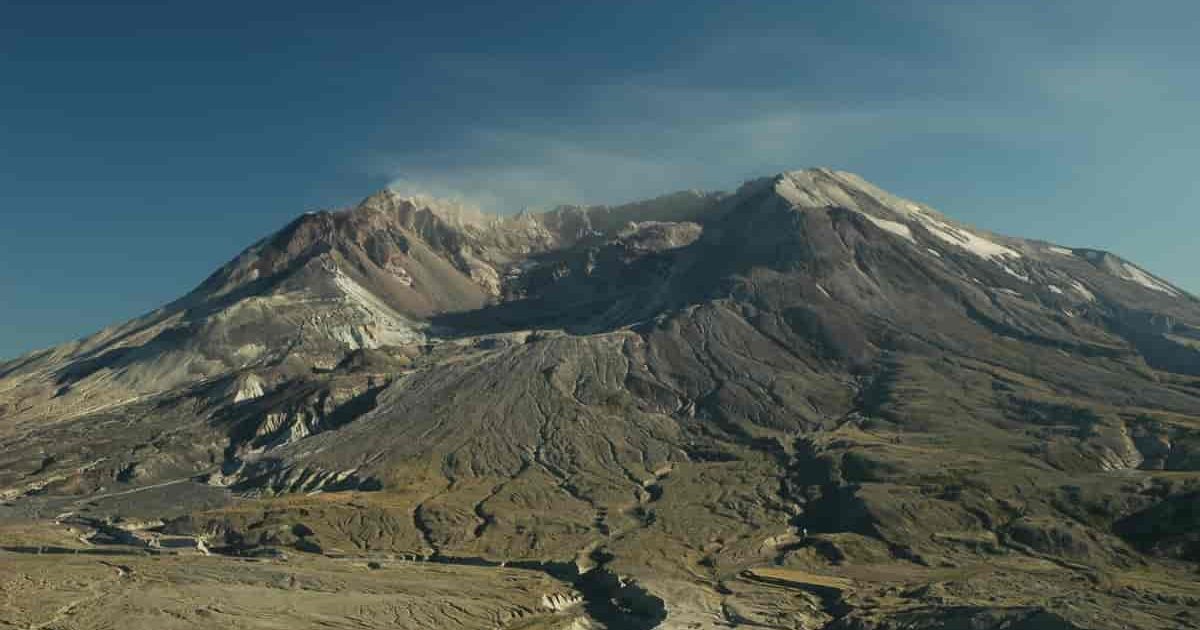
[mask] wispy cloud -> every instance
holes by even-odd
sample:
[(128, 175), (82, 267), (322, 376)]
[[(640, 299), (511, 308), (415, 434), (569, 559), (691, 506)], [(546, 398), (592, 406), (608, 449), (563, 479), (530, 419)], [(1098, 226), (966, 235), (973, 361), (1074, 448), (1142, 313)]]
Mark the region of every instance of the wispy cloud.
[[(459, 56), (443, 69), (480, 87), (474, 93), (515, 89), (525, 96), (500, 103), (489, 114), (445, 132), (443, 150), (386, 152), (369, 162), (372, 173), (392, 180), (403, 190), (464, 199), (497, 213), (564, 203), (615, 203), (686, 188), (731, 189), (749, 177), (820, 164), (855, 170), (902, 194), (927, 200), (961, 218), (998, 231), (1112, 248), (1138, 258), (1135, 231), (1119, 227), (1128, 207), (1158, 198), (1185, 211), (1200, 203), (1200, 191), (1188, 169), (1196, 161), (1197, 134), (1185, 125), (1200, 88), (1179, 80), (1200, 50), (1186, 27), (1196, 10), (1183, 3), (1164, 2), (1164, 11), (1181, 14), (1178, 20), (1131, 5), (1099, 12), (1087, 1), (997, 3), (968, 0), (958, 3), (902, 3), (865, 21), (813, 26), (794, 20), (710, 31), (664, 52), (661, 62), (620, 72), (558, 76), (551, 86), (542, 75), (505, 60)], [(1165, 248), (1141, 254), (1151, 264), (1166, 258)]]
[[(904, 52), (867, 47), (852, 39), (832, 37), (811, 26), (798, 29), (794, 23), (750, 29), (715, 31), (664, 54), (671, 64), (590, 78), (572, 76), (553, 94), (509, 60), (457, 55), (444, 61), (439, 70), (478, 87), (478, 91), (527, 87), (541, 99), (497, 107), (494, 115), (454, 128), (443, 137), (441, 149), (410, 153), (398, 148), (369, 159), (368, 170), (391, 180), (397, 189), (465, 200), (492, 211), (508, 212), (563, 203), (614, 203), (685, 188), (728, 189), (750, 177), (819, 164), (851, 168), (886, 150), (897, 138), (920, 132), (949, 135), (1000, 134), (1003, 126), (995, 123), (1014, 112), (988, 100), (990, 95), (963, 85), (956, 57), (938, 42), (890, 35)], [(872, 23), (877, 31), (899, 23), (886, 15)], [(981, 112), (993, 124), (979, 125)]]

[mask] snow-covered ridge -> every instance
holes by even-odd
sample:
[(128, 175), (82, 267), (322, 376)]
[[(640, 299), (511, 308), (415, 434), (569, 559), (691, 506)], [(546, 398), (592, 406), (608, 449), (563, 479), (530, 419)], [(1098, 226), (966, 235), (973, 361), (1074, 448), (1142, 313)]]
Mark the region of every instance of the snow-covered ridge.
[(910, 241), (915, 243), (915, 239), (910, 228), (906, 225), (902, 223), (879, 218), (869, 215), (865, 215), (867, 219), (883, 230), (896, 234)]
[[(784, 173), (776, 179), (775, 190), (779, 195), (797, 207), (842, 207), (861, 214), (880, 228), (916, 243), (910, 224), (919, 225), (936, 238), (984, 259), (1021, 258), (1021, 253), (975, 232), (952, 224), (933, 211), (916, 203), (893, 195), (873, 185), (854, 174), (826, 169), (809, 169)], [(879, 212), (876, 208), (866, 208), (855, 198), (864, 196), (868, 198), (900, 220), (878, 216)]]
[(1121, 277), (1136, 283), (1146, 288), (1167, 294), (1173, 297), (1181, 297), (1181, 292), (1170, 285), (1154, 277), (1138, 267), (1127, 262), (1122, 262), (1120, 265)]
[[(949, 219), (930, 207), (891, 194), (853, 174), (824, 168), (815, 168), (783, 173), (773, 179), (774, 191), (796, 209), (840, 207), (858, 213), (881, 229), (917, 245), (922, 231), (942, 243), (998, 265), (1003, 272), (1023, 282), (1030, 283), (1036, 281), (1024, 265), (1014, 263), (1026, 256), (1011, 241), (972, 229)], [(1172, 297), (1183, 297), (1183, 292), (1137, 266), (1101, 252), (1089, 250), (1075, 250), (1053, 245), (1044, 245), (1037, 250), (1065, 257), (1081, 257), (1122, 279)], [(1068, 291), (1088, 302), (1097, 302), (1097, 294), (1073, 278), (1068, 288), (1053, 286), (1048, 289), (1053, 293), (1064, 296)], [(943, 254), (932, 247), (926, 236), (924, 250), (936, 258)]]
[(1184, 297), (1184, 292), (1141, 268), (1113, 254), (1100, 250), (1085, 249), (1074, 252), (1085, 259), (1095, 267), (1111, 275), (1153, 291), (1165, 294), (1172, 297)]
[(957, 227), (933, 217), (915, 204), (910, 204), (912, 208), (911, 216), (919, 222), (934, 236), (944, 241), (985, 259), (1000, 259), (1005, 257), (1022, 258), (1021, 254), (1017, 251), (965, 229)]

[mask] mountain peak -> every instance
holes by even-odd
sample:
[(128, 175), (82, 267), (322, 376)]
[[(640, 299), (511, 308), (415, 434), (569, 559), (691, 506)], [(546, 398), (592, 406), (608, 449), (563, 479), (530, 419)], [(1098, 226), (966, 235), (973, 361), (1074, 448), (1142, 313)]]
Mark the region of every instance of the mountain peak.
[(854, 173), (818, 167), (780, 173), (772, 179), (776, 192), (795, 205), (802, 207), (827, 207), (834, 206), (862, 212), (884, 210), (897, 216), (906, 217), (923, 209), (912, 201), (895, 196)]
[(354, 211), (367, 212), (371, 211), (408, 213), (426, 211), (449, 223), (456, 225), (483, 225), (496, 220), (501, 217), (483, 211), (477, 207), (463, 201), (422, 193), (406, 194), (391, 188), (386, 188), (367, 197), (355, 207)]

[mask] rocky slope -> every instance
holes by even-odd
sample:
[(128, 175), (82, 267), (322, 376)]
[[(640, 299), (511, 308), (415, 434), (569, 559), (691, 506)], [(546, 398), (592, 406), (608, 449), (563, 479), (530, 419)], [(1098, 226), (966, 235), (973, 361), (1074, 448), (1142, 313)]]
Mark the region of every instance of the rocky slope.
[(155, 519), (162, 534), (207, 537), (229, 554), (282, 547), (312, 553), (399, 557), (452, 565), (519, 566), (563, 580), (596, 610), (561, 622), (629, 627), (928, 628), (957, 627), (1194, 627), (1200, 452), (1200, 301), (1113, 253), (993, 235), (954, 221), (927, 206), (893, 196), (852, 174), (813, 168), (750, 181), (730, 194), (681, 193), (621, 207), (563, 207), (547, 213), (494, 218), (439, 202), (380, 193), (347, 211), (309, 214), (253, 246), (173, 305), (87, 339), (0, 364), (0, 519), (16, 529), (68, 510), (96, 518)]

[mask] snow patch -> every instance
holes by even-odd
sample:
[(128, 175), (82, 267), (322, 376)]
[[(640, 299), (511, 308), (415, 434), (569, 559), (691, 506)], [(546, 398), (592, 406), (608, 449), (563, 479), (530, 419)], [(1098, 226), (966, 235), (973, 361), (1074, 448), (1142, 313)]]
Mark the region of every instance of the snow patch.
[(819, 291), (822, 294), (826, 297), (832, 299), (832, 297), (829, 293), (822, 285), (818, 284), (817, 283), (816, 287)]
[(1081, 295), (1088, 301), (1095, 302), (1097, 298), (1094, 293), (1093, 293), (1077, 280), (1072, 280), (1072, 288)]
[(927, 251), (932, 255), (938, 258), (942, 258), (942, 256), (937, 250), (930, 248), (926, 248), (926, 252)]
[(775, 191), (786, 200), (797, 206), (817, 208), (834, 206), (846, 208), (861, 213), (862, 210), (849, 193), (837, 183), (815, 175), (807, 170), (784, 174), (775, 185)]
[(1048, 285), (1048, 290), (1054, 294), (1063, 295), (1064, 291), (1059, 287), (1055, 285)]
[(882, 229), (905, 238), (911, 242), (916, 242), (909, 227), (901, 223), (875, 217), (869, 214), (863, 213), (863, 216)]
[(1047, 249), (1051, 252), (1062, 255), (1069, 256), (1073, 256), (1074, 252), (1069, 249), (1057, 246), (1051, 246)]
[(865, 196), (902, 218), (918, 222), (937, 238), (983, 258), (991, 260), (1023, 257), (1018, 251), (963, 228), (957, 227), (941, 219), (937, 213), (918, 204), (892, 195), (849, 173), (817, 169), (786, 173), (775, 182), (775, 192), (795, 206), (819, 208), (834, 206), (848, 209), (862, 214), (881, 228), (915, 242), (911, 228), (904, 223), (881, 218), (864, 209), (849, 191), (854, 190), (860, 197)]
[[(915, 242), (911, 229), (903, 223), (878, 217), (864, 210), (847, 189), (838, 174), (827, 172), (798, 171), (784, 174), (775, 185), (776, 193), (795, 206), (816, 208), (827, 207), (836, 207), (845, 208), (860, 214), (882, 229), (905, 238), (911, 242)], [(895, 198), (880, 198), (882, 191), (864, 190), (865, 182), (856, 181), (851, 183), (851, 187), (859, 189), (869, 194), (886, 207), (891, 206)]]
[(1008, 274), (1023, 281), (1027, 283), (1031, 282), (1030, 277), (1013, 269), (1009, 266), (1005, 264), (1000, 264), (1001, 268)]
[(874, 186), (857, 176), (849, 173), (837, 172), (829, 174), (838, 181), (854, 187), (866, 193), (880, 203), (898, 213), (919, 221), (936, 237), (984, 258), (991, 259), (1002, 257), (1020, 258), (1021, 254), (1017, 251), (962, 228), (955, 227), (936, 217), (935, 213), (919, 204), (895, 196)]
[(933, 236), (983, 258), (991, 260), (1006, 257), (1021, 258), (1021, 253), (964, 229), (956, 227), (934, 217), (923, 211), (918, 211), (915, 216)]
[(1130, 280), (1146, 288), (1176, 297), (1181, 296), (1180, 292), (1166, 283), (1157, 279), (1134, 265), (1127, 263), (1122, 263), (1121, 267), (1124, 272), (1122, 275), (1125, 279)]

